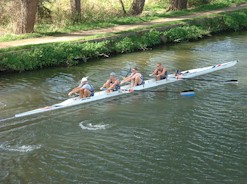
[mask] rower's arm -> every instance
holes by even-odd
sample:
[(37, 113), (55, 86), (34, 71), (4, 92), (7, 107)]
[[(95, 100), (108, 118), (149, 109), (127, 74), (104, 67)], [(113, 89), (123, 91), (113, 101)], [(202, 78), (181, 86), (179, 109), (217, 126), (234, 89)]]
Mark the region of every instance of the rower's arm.
[(149, 75), (150, 77), (154, 75), (156, 75), (157, 71), (157, 69), (156, 69), (150, 74)]
[(80, 89), (79, 85), (78, 87), (75, 88), (71, 90), (68, 94), (70, 96), (75, 93), (77, 93)]
[(126, 77), (122, 80), (120, 84), (122, 84), (130, 81), (134, 75), (133, 76), (133, 72), (132, 74), (127, 77)]
[(106, 87), (110, 82), (110, 80), (107, 80), (100, 89), (101, 90), (103, 90), (105, 87), (106, 89)]
[(162, 71), (161, 75), (164, 75), (166, 71), (166, 70), (165, 66)]
[(108, 89), (112, 89), (112, 91), (119, 82), (117, 79)]

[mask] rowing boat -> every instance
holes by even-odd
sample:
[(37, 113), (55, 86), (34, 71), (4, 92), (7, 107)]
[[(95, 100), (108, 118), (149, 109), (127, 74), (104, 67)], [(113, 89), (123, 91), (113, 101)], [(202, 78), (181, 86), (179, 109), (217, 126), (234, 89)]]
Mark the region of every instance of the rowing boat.
[[(179, 77), (179, 78), (174, 75), (176, 74), (169, 74), (166, 79), (161, 80), (157, 81), (154, 79), (145, 80), (145, 84), (137, 86), (132, 88), (131, 87), (130, 85), (126, 85), (121, 87), (120, 90), (109, 93), (105, 91), (100, 91), (95, 93), (93, 97), (84, 98), (76, 97), (70, 98), (60, 103), (49, 106), (44, 107), (29, 111), (17, 114), (15, 114), (15, 117), (22, 117), (49, 111), (56, 110), (73, 106), (89, 103), (118, 96), (126, 94), (131, 93), (131, 91), (137, 91), (155, 87), (162, 85), (179, 81), (192, 78), (206, 74), (210, 73), (227, 68), (234, 66), (238, 61), (236, 60), (237, 61), (233, 61), (215, 65), (206, 67), (182, 71), (180, 76)], [(133, 90), (128, 90), (131, 89)]]

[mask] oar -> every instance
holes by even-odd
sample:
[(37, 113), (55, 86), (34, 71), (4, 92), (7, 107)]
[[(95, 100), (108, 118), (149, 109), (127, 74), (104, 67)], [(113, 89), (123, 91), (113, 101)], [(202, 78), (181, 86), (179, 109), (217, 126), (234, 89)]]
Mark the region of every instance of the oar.
[(94, 82), (98, 82), (97, 81), (93, 79), (88, 79)]
[(131, 66), (128, 71), (124, 77), (122, 75), (122, 78), (126, 78), (131, 71)]
[(233, 79), (224, 81), (225, 80), (217, 80), (203, 79), (188, 78), (183, 78), (181, 79), (190, 80), (204, 81), (209, 82), (216, 82), (231, 83), (238, 83), (238, 80)]
[(180, 92), (174, 91), (160, 90), (136, 90), (138, 91), (133, 90), (129, 90), (129, 92), (164, 92), (162, 93), (169, 92), (176, 93), (180, 93), (181, 96), (186, 96), (190, 97), (195, 96), (195, 94), (194, 90), (185, 90)]

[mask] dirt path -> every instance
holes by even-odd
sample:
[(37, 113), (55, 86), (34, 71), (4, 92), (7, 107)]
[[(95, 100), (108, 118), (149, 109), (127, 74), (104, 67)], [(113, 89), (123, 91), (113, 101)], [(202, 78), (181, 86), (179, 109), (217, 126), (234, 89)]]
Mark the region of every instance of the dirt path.
[(164, 23), (181, 20), (185, 20), (201, 16), (205, 16), (213, 13), (217, 13), (233, 11), (241, 9), (247, 8), (247, 3), (245, 3), (234, 7), (230, 7), (222, 9), (209, 11), (205, 12), (197, 13), (191, 15), (178, 17), (174, 18), (163, 18), (154, 20), (149, 22), (133, 24), (129, 25), (121, 25), (113, 27), (101, 29), (97, 29), (77, 32), (59, 35), (50, 36), (37, 38), (33, 38), (20, 40), (5, 42), (0, 42), (0, 49), (3, 48), (28, 45), (33, 44), (39, 44), (56, 42), (71, 41), (80, 39), (97, 34), (116, 33), (121, 31), (125, 31), (132, 30), (138, 28), (147, 28), (151, 26)]

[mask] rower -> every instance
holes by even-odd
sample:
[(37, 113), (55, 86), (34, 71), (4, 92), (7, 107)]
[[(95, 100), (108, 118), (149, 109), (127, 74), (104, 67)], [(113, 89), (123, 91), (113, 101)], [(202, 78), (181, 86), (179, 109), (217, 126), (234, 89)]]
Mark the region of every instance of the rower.
[(70, 92), (67, 94), (70, 96), (75, 93), (79, 93), (78, 92), (80, 93), (80, 98), (84, 98), (92, 96), (94, 96), (94, 89), (92, 85), (87, 81), (87, 77), (83, 77), (81, 80), (81, 82), (79, 86), (75, 88)]
[(178, 68), (175, 72), (175, 75), (176, 79), (180, 79), (182, 74), (180, 70)]
[(165, 67), (160, 64), (162, 63), (157, 63), (156, 65), (156, 69), (149, 75), (150, 77), (154, 75), (156, 76), (156, 80), (158, 81), (159, 80), (166, 79), (168, 74), (168, 73)]
[(100, 89), (101, 90), (105, 89), (108, 91), (106, 92), (111, 92), (116, 91), (120, 89), (120, 83), (114, 72), (110, 73), (109, 79), (106, 81)]
[(129, 76), (124, 78), (121, 82), (120, 84), (123, 84), (127, 82), (131, 81), (131, 87), (134, 87), (139, 85), (143, 85), (145, 83), (142, 75), (138, 70), (137, 68), (133, 68), (132, 71), (132, 72)]

